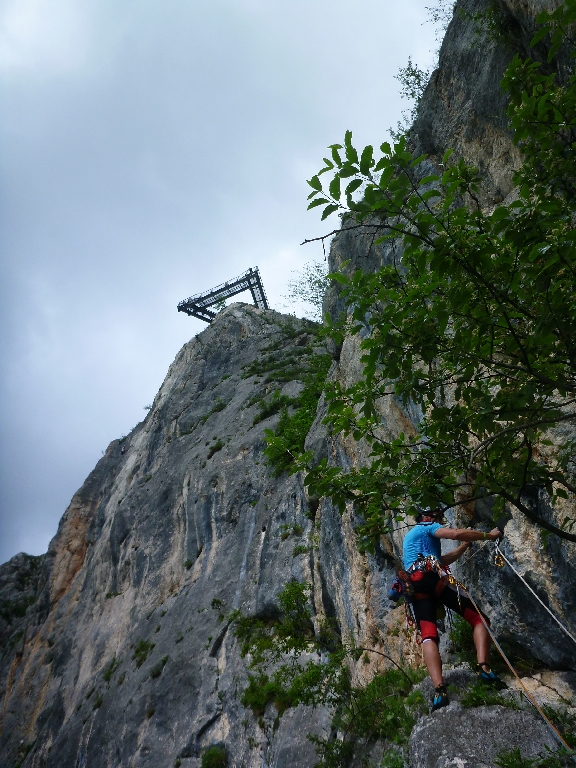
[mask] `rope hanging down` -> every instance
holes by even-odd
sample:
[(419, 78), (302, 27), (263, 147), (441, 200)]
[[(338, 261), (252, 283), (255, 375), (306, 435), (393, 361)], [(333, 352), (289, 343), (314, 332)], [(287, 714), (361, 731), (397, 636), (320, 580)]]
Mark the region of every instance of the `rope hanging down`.
[(574, 752), (540, 707), (533, 696), (528, 690), (519, 676), (516, 672), (491, 630), (471, 595), (469, 591), (466, 590), (469, 598), (480, 617), (491, 638), (503, 659), (512, 673), (519, 683), (524, 693), (528, 699), (533, 705), (547, 724), (557, 738), (565, 748), (576, 764), (576, 757)]
[(499, 547), (498, 542), (495, 542), (495, 551), (496, 557), (500, 557), (504, 560), (532, 594), (540, 604), (548, 613), (571, 640), (576, 644), (576, 638), (571, 633), (560, 621), (550, 609), (545, 604), (531, 587), (502, 552)]

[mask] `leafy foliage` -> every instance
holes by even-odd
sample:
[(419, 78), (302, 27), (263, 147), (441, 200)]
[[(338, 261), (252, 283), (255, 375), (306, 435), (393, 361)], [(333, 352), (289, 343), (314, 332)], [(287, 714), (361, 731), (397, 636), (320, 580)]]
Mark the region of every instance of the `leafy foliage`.
[(154, 648), (156, 644), (143, 640), (139, 640), (134, 649), (132, 658), (135, 662), (139, 669), (146, 660), (148, 656)]
[(500, 754), (496, 760), (496, 765), (502, 768), (567, 768), (567, 766), (573, 765), (572, 758), (564, 748), (555, 753), (549, 751), (548, 753), (535, 758), (523, 758), (521, 754), (520, 749), (517, 747), (510, 751)]
[(201, 768), (225, 768), (228, 764), (228, 756), (226, 748), (220, 745), (213, 745), (203, 752), (201, 759)]
[(14, 618), (21, 618), (25, 616), (28, 608), (36, 602), (36, 595), (29, 595), (17, 600), (4, 600), (0, 602), (0, 618), (10, 624), (12, 624)]
[(165, 656), (150, 670), (150, 678), (154, 679), (158, 678), (162, 673), (164, 667), (169, 660), (169, 656)]
[(478, 680), (474, 685), (467, 689), (461, 701), (463, 707), (473, 707), (498, 705), (514, 709), (518, 709), (518, 702), (512, 695), (504, 695), (486, 685)]
[(403, 122), (399, 120), (396, 130), (391, 129), (390, 133), (393, 139), (397, 141), (407, 134), (411, 125), (416, 117), (422, 96), (430, 78), (431, 73), (430, 69), (423, 70), (413, 62), (411, 57), (409, 57), (406, 66), (399, 69), (395, 79), (399, 81), (401, 86), (400, 93), (401, 97), (410, 101), (411, 105), (410, 109), (402, 111)]
[(352, 642), (342, 642), (335, 627), (327, 623), (314, 629), (309, 601), (310, 585), (290, 581), (278, 596), (281, 618), (267, 619), (243, 616), (238, 612), (232, 615), (235, 626), (234, 632), (240, 643), (243, 655), (249, 655), (256, 674), (250, 675), (248, 685), (241, 696), (243, 705), (252, 709), (255, 716), (262, 718), (269, 704), (273, 704), (280, 716), (287, 708), (303, 704), (314, 707), (323, 705), (333, 712), (333, 727), (344, 736), (335, 740), (309, 736), (316, 745), (320, 760), (317, 766), (345, 766), (355, 747), (361, 751), (360, 745), (380, 739), (402, 746), (406, 743), (415, 720), (415, 712), (425, 704), (419, 691), (412, 692), (413, 684), (421, 679), (417, 670), (411, 670), (411, 677), (400, 667), (376, 675), (365, 685), (354, 683), (352, 667), (365, 653), (380, 651), (356, 647)]
[(105, 669), (102, 676), (103, 676), (104, 681), (109, 682), (120, 664), (120, 660), (116, 659), (116, 657), (113, 657), (109, 664)]
[(308, 262), (296, 276), (288, 282), (288, 294), (284, 297), (293, 303), (308, 305), (311, 307), (310, 318), (315, 321), (321, 321), (322, 317), (322, 306), (324, 295), (329, 284), (327, 277), (327, 268), (325, 262)]
[(218, 439), (215, 443), (210, 446), (207, 456), (207, 459), (210, 459), (225, 446), (222, 440)]
[(286, 396), (281, 395), (280, 390), (276, 389), (273, 394), (272, 397), (267, 400), (262, 401), (260, 409), (253, 419), (253, 426), (268, 418), (283, 409), (291, 405), (294, 399)]
[[(563, 86), (536, 61), (514, 58), (502, 82), (510, 95), (509, 120), (525, 162), (514, 175), (516, 199), (485, 211), (478, 200), (478, 171), (445, 155), (438, 173), (425, 157), (414, 157), (403, 138), (394, 147), (382, 143), (378, 156), (371, 145), (358, 152), (348, 131), (343, 145), (335, 144), (321, 171), (310, 179), (310, 208), (323, 206), (322, 219), (340, 210), (344, 215), (344, 228), (375, 233), (379, 242), (389, 242), (393, 262), (374, 273), (334, 274), (350, 311), (348, 319), (330, 326), (336, 342), (346, 333), (362, 333), (363, 379), (346, 390), (335, 383), (327, 390), (328, 420), (333, 430), (366, 441), (371, 450), (371, 466), (347, 471), (323, 463), (309, 470), (306, 482), (312, 494), (329, 495), (341, 509), (352, 500), (365, 519), (362, 545), (369, 548), (393, 519), (416, 513), (418, 507), (447, 509), (481, 498), (491, 499), (497, 515), (510, 503), (535, 523), (565, 539), (576, 541), (576, 519), (569, 515), (559, 526), (540, 514), (534, 502), (540, 489), (545, 489), (551, 501), (576, 498), (574, 439), (549, 440), (550, 430), (576, 424), (576, 231), (573, 224), (576, 213), (576, 75), (572, 75)], [(567, 34), (576, 20), (576, 0), (570, 0), (553, 13), (539, 15), (540, 29), (533, 43), (547, 39), (551, 57), (570, 42)], [(381, 408), (386, 399), (400, 402), (416, 413), (413, 430), (390, 437), (381, 433)], [(311, 455), (301, 457), (298, 467), (307, 468)]]
[(305, 367), (300, 368), (297, 378), (305, 384), (299, 396), (290, 399), (293, 410), (289, 410), (286, 404), (282, 406), (278, 423), (275, 430), (265, 430), (267, 446), (264, 452), (276, 475), (287, 469), (291, 469), (296, 456), (302, 453), (306, 437), (316, 416), (318, 403), (323, 391), (327, 374), (332, 361), (328, 354), (312, 354), (307, 358)]

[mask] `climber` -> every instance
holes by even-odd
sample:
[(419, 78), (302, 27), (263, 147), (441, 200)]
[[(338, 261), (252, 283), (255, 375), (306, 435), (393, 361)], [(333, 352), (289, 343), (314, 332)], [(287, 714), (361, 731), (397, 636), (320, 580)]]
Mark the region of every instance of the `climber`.
[[(443, 527), (444, 515), (442, 510), (422, 511), (416, 518), (416, 524), (406, 535), (403, 544), (404, 564), (413, 592), (410, 600), (416, 622), (421, 634), (423, 657), (435, 688), (432, 706), (432, 712), (450, 703), (443, 680), (442, 663), (438, 647), (437, 608), (442, 604), (461, 615), (472, 627), (478, 662), (478, 673), (482, 682), (491, 685), (503, 685), (501, 680), (491, 671), (489, 663), (490, 636), (480, 616), (463, 590), (450, 584), (444, 568), (460, 558), (473, 541), (487, 540), (496, 541), (503, 533), (496, 527), (488, 533), (467, 529), (455, 529)], [(441, 539), (463, 542), (448, 554), (441, 555)], [(485, 622), (489, 624), (488, 619), (483, 614)]]

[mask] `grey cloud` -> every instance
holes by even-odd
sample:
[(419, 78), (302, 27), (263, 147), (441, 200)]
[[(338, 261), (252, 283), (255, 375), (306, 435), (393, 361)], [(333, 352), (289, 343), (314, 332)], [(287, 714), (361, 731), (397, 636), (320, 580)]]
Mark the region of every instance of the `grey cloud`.
[(11, 43), (0, 56), (1, 96), (2, 251), (0, 457), (0, 562), (22, 549), (35, 553), (44, 551), (69, 500), (110, 440), (130, 430), (143, 416), (178, 348), (204, 326), (175, 312), (178, 300), (259, 264), (272, 305), (279, 305), (291, 272), (310, 258), (321, 258), (321, 248), (299, 248), (302, 238), (327, 231), (316, 214), (306, 214), (306, 178), (318, 168), (327, 146), (352, 127), (359, 142), (381, 142), (402, 109), (393, 75), (412, 52), (433, 46), (433, 30), (424, 25), (424, 2), (316, 0), (312, 2), (181, 0), (116, 3), (63, 0), (20, 4), (54, 10), (44, 32), (17, 28), (9, 19), (17, 3), (0, 2), (0, 41)]

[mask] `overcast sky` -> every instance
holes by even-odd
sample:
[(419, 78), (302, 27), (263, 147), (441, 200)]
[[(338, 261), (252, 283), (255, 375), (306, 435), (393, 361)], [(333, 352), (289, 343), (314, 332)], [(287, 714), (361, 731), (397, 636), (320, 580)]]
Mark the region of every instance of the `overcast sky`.
[(321, 246), (299, 246), (302, 239), (327, 232), (316, 211), (306, 213), (307, 179), (320, 168), (327, 145), (342, 140), (345, 129), (352, 129), (358, 144), (380, 143), (408, 105), (400, 100), (395, 75), (410, 57), (424, 67), (432, 62), (435, 31), (427, 21), (427, 0), (0, 0), (0, 128), (1, 220), (0, 563), (20, 551), (44, 553), (69, 502), (110, 441), (127, 433), (143, 418), (179, 348), (206, 326), (176, 311), (178, 301), (259, 265), (271, 306), (282, 310), (290, 272), (322, 257)]

